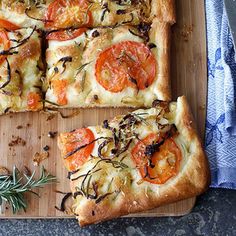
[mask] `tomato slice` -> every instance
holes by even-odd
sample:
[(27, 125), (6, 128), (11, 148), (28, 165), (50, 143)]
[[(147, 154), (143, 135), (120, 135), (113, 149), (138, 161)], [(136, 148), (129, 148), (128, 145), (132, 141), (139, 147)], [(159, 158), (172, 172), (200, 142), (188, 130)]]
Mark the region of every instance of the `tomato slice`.
[(80, 29), (70, 30), (65, 30), (52, 32), (46, 37), (48, 40), (52, 40), (63, 41), (71, 40), (78, 37), (86, 31), (86, 28), (78, 28)]
[(131, 41), (123, 41), (106, 49), (102, 52), (100, 54), (96, 62), (96, 70), (95, 74), (97, 82), (108, 91), (115, 93), (121, 92), (125, 88), (128, 86), (135, 87), (140, 90), (142, 90), (150, 86), (153, 82), (156, 76), (157, 70), (156, 72), (157, 65), (156, 60), (153, 54), (150, 50), (145, 44), (137, 42)]
[[(7, 33), (7, 31), (3, 29), (0, 29), (0, 44), (1, 50), (8, 50), (10, 47), (10, 43)], [(0, 66), (3, 63), (6, 58), (6, 56), (2, 55), (0, 55)]]
[(55, 95), (57, 96), (57, 101), (58, 105), (66, 105), (68, 103), (66, 91), (68, 84), (69, 83), (65, 80), (55, 79), (51, 81), (51, 85)]
[(20, 27), (14, 24), (9, 21), (2, 19), (0, 19), (0, 28), (3, 28), (9, 30), (16, 30), (20, 29)]
[(40, 107), (41, 98), (39, 94), (35, 92), (30, 92), (27, 97), (27, 105), (29, 110), (34, 111), (38, 110)]
[(76, 170), (86, 162), (92, 152), (93, 149), (95, 144), (92, 141), (96, 140), (93, 133), (90, 129), (86, 128), (82, 128), (80, 129), (76, 129), (75, 131), (63, 134), (63, 136), (61, 136), (62, 142), (64, 145), (63, 150), (64, 148), (63, 153), (65, 156), (69, 153), (73, 152), (76, 149), (87, 144), (89, 144), (88, 145), (74, 153), (74, 154), (64, 159), (65, 163), (66, 166), (69, 171), (73, 171)]
[(176, 176), (179, 170), (180, 164), (182, 157), (181, 151), (175, 142), (173, 138), (169, 138), (164, 141), (163, 145), (161, 145), (158, 151), (154, 153), (151, 157), (145, 156), (145, 151), (147, 146), (157, 142), (157, 140), (162, 140), (155, 134), (150, 134), (144, 139), (138, 142), (132, 151), (132, 157), (136, 164), (142, 177), (144, 180), (154, 184), (163, 184), (172, 177)]
[(48, 7), (46, 14), (46, 20), (45, 27), (48, 28), (66, 28), (78, 26), (91, 26), (92, 24), (92, 14), (90, 10), (89, 9), (89, 5), (87, 0), (54, 0)]

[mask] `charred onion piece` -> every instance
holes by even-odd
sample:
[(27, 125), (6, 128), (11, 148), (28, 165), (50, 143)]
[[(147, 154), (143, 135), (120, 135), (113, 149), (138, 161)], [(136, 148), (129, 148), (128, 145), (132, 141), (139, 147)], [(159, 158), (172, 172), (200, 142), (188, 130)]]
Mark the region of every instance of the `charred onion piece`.
[(165, 139), (163, 139), (159, 142), (154, 144), (148, 145), (146, 147), (144, 154), (148, 156), (153, 156), (153, 154), (157, 152), (158, 151), (159, 151), (160, 146), (164, 144)]
[(162, 140), (156, 143), (149, 145), (147, 145), (145, 150), (144, 154), (151, 157), (155, 152), (159, 151), (160, 146), (164, 144), (165, 140), (171, 137), (176, 134), (177, 130), (176, 126), (174, 125), (172, 125), (169, 131), (166, 132), (162, 138)]
[[(83, 177), (87, 176), (87, 172), (86, 174), (83, 174), (75, 178), (69, 180), (73, 181)], [(100, 168), (96, 170), (91, 173), (88, 173), (90, 174), (88, 175), (93, 174), (101, 170), (101, 168)], [(69, 171), (69, 173), (70, 173), (70, 172)], [(71, 177), (71, 176), (70, 175), (70, 177)]]
[(7, 78), (6, 82), (5, 82), (0, 86), (0, 90), (1, 89), (5, 87), (10, 83), (11, 79), (11, 70), (9, 62), (7, 58), (6, 57), (7, 67)]
[(130, 77), (128, 78), (131, 82), (137, 86), (138, 84), (136, 79), (132, 77), (128, 76)]
[(154, 100), (152, 104), (152, 107), (156, 108), (154, 107), (159, 107), (163, 108), (165, 112), (168, 112), (169, 110), (169, 102), (158, 100)]
[(110, 138), (106, 140), (99, 145), (98, 150), (98, 155), (102, 160), (104, 158), (102, 154), (102, 150), (105, 146), (113, 141), (113, 140), (114, 139)]
[(95, 203), (97, 204), (101, 202), (103, 200), (108, 196), (114, 193), (115, 192), (109, 192), (111, 193), (107, 193), (103, 195), (102, 195), (96, 199)]
[(131, 19), (126, 21), (123, 21), (122, 24), (127, 24), (133, 22), (134, 18), (134, 17), (133, 13), (130, 13)]
[(80, 169), (76, 169), (78, 170), (70, 171), (68, 173), (67, 178), (70, 179), (72, 175), (80, 171)]
[(125, 152), (129, 147), (132, 142), (132, 139), (129, 140), (129, 141), (124, 147), (117, 151), (116, 156), (118, 156)]
[(94, 195), (87, 193), (87, 198), (95, 200), (96, 198), (97, 200), (98, 194), (98, 187), (97, 183), (93, 182), (92, 185), (94, 193)]
[(60, 208), (56, 206), (55, 207), (56, 209), (62, 212), (65, 212), (65, 204), (68, 198), (72, 196), (72, 195), (71, 191), (70, 193), (66, 193), (61, 202), (60, 207)]
[(102, 21), (104, 21), (105, 15), (107, 11), (109, 14), (110, 10), (108, 7), (108, 3), (104, 3), (102, 7), (104, 9), (102, 13), (101, 20)]
[(27, 42), (31, 37), (36, 30), (36, 26), (35, 26), (29, 36), (20, 41), (19, 40), (19, 44), (15, 46), (11, 47), (7, 50), (4, 50), (0, 52), (0, 55), (11, 55), (19, 53), (17, 52), (13, 52), (11, 51), (21, 46)]
[(149, 49), (156, 48), (157, 47), (156, 44), (152, 43), (149, 43), (148, 46)]
[(63, 71), (60, 73), (63, 74), (65, 72), (66, 68), (66, 63), (68, 62), (72, 62), (72, 57), (71, 56), (67, 56), (62, 58), (58, 61), (61, 62), (62, 62)]
[(71, 156), (80, 150), (97, 141), (101, 139), (110, 139), (106, 137), (100, 137), (98, 138), (93, 140), (87, 144), (81, 145), (83, 146), (78, 147), (72, 151), (66, 154), (67, 155), (63, 158), (65, 159)]

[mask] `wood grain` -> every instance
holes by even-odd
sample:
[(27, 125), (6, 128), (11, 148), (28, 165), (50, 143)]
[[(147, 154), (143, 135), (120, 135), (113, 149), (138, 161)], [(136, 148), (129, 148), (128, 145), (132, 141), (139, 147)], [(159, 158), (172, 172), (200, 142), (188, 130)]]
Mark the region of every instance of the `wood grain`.
[[(83, 126), (94, 125), (114, 116), (128, 111), (130, 109), (81, 109), (80, 113), (75, 117), (68, 119), (62, 119), (58, 114), (51, 120), (47, 120), (48, 115), (43, 113), (28, 113), (7, 115), (0, 117), (0, 148), (1, 152), (0, 159), (0, 165), (11, 169), (14, 164), (21, 169), (26, 166), (33, 170), (39, 172), (39, 168), (33, 166), (33, 155), (37, 152), (41, 152), (45, 144), (50, 147), (50, 155), (48, 159), (44, 160), (42, 164), (53, 174), (57, 176), (59, 183), (55, 185), (45, 187), (39, 191), (40, 199), (32, 195), (27, 197), (29, 202), (29, 206), (27, 212), (13, 216), (8, 209), (1, 217), (6, 218), (40, 218), (63, 217), (69, 217), (55, 209), (55, 205), (59, 205), (63, 196), (55, 191), (58, 190), (65, 192), (69, 192), (69, 182), (66, 178), (67, 173), (63, 167), (57, 147), (56, 138), (52, 139), (47, 136), (49, 131), (68, 131)], [(206, 55), (205, 13), (203, 0), (176, 0), (177, 10), (177, 17), (178, 23), (173, 27), (172, 44), (172, 61), (171, 70), (173, 99), (180, 95), (186, 95), (190, 104), (202, 139), (204, 138), (206, 100), (207, 82)], [(149, 216), (158, 216), (181, 215), (188, 213), (192, 208), (195, 202), (195, 198), (191, 198), (183, 201), (158, 208), (151, 211), (132, 215), (136, 217)], [(13, 136), (22, 138), (27, 143), (23, 146), (17, 145), (10, 148), (9, 144), (14, 138)], [(74, 110), (67, 110), (62, 113), (69, 114)], [(16, 127), (20, 125), (24, 127)]]

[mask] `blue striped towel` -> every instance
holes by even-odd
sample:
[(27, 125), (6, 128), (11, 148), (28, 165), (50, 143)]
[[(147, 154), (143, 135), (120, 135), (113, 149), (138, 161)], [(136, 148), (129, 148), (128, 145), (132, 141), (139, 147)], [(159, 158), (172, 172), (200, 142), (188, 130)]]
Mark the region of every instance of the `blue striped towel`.
[(205, 147), (210, 163), (212, 175), (212, 187), (218, 187), (236, 189), (236, 59), (235, 61), (236, 56), (232, 38), (229, 27), (227, 15), (224, 6), (223, 0), (206, 0), (207, 37), (208, 49), (208, 98), (207, 113), (206, 130)]

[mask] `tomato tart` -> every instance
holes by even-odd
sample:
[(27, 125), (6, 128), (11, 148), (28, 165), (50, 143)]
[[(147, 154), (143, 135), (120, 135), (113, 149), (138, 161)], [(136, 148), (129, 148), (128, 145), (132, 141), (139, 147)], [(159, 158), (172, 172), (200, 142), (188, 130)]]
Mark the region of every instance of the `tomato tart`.
[(78, 219), (81, 226), (106, 220), (131, 213), (147, 210), (169, 203), (198, 195), (207, 189), (210, 179), (208, 163), (199, 138), (196, 132), (192, 116), (185, 97), (179, 97), (177, 102), (162, 102), (157, 100), (153, 102), (153, 107), (149, 109), (142, 109), (117, 117), (110, 121), (104, 120), (103, 125), (77, 129), (70, 132), (60, 134), (58, 141), (64, 163), (68, 171), (74, 202), (72, 209)]
[(0, 19), (9, 21), (19, 27), (32, 27), (36, 26), (41, 29), (51, 30), (56, 29), (62, 29), (84, 27), (108, 26), (120, 24), (130, 24), (134, 25), (138, 24), (142, 21), (147, 22), (151, 22), (154, 17), (157, 17), (159, 21), (171, 23), (175, 23), (175, 11), (174, 0), (102, 0), (41, 0), (35, 1), (23, 0), (19, 1), (11, 0), (2, 0), (0, 4)]
[(15, 25), (9, 25), (13, 31), (7, 30), (3, 28), (0, 28), (0, 114), (11, 112), (32, 111), (36, 111), (42, 109), (41, 83), (41, 79), (43, 68), (43, 64), (41, 60), (41, 42), (40, 35), (36, 30), (32, 28), (16, 30)]
[(46, 100), (49, 106), (55, 105), (61, 107), (117, 107), (121, 106), (138, 107), (142, 106), (149, 107), (152, 105), (152, 101), (156, 99), (167, 101), (171, 99), (169, 76), (170, 25), (166, 23), (161, 23), (155, 19), (152, 24), (148, 24), (142, 23), (137, 26), (123, 26), (89, 29), (83, 28), (66, 31), (56, 31), (47, 35), (48, 43), (48, 48), (46, 52), (46, 59), (48, 67), (45, 84), (46, 92)]

